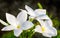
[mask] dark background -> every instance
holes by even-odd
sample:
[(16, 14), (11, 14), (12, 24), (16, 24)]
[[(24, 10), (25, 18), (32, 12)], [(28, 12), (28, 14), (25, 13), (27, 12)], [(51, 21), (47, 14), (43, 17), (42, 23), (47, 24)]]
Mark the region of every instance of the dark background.
[[(23, 6), (27, 5), (33, 8), (33, 9), (37, 9), (38, 8), (37, 4), (39, 1), (42, 5), (44, 10), (45, 9), (46, 9), (48, 13), (48, 15), (53, 14), (53, 18), (50, 19), (52, 19), (57, 18), (60, 22), (60, 0), (0, 0), (0, 19), (1, 19), (5, 21), (6, 21), (5, 13), (7, 12), (16, 16), (17, 16), (17, 14), (21, 11), (17, 9), (21, 8), (19, 9), (25, 9), (25, 7)], [(35, 34), (34, 37), (35, 38), (39, 38), (39, 34)], [(1, 32), (0, 30), (0, 36), (4, 35), (2, 34), (6, 32)], [(1, 23), (0, 25), (0, 29), (4, 27)], [(58, 29), (60, 29), (60, 26), (57, 27), (59, 28), (55, 27)]]

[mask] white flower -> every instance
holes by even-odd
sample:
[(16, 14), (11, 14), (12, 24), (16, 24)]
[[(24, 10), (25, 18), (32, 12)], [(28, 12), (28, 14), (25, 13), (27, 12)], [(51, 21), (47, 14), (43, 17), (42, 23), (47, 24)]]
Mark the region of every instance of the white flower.
[(35, 31), (38, 32), (42, 33), (43, 35), (47, 37), (51, 37), (57, 35), (57, 31), (56, 30), (52, 25), (53, 25), (51, 20), (46, 14), (46, 10), (44, 9), (38, 9), (34, 10), (28, 6), (26, 4), (25, 7), (26, 11), (27, 9), (27, 13), (31, 16), (28, 18), (33, 18), (40, 22), (41, 26), (39, 25), (38, 27), (37, 25)]
[[(17, 37), (21, 34), (23, 30), (27, 30), (32, 27), (33, 27), (33, 23), (28, 21), (27, 20), (27, 16), (26, 12), (23, 11), (19, 13), (17, 17), (17, 18), (14, 16), (10, 14), (6, 13), (6, 18), (8, 22), (10, 25), (7, 26), (2, 29), (2, 31), (7, 31), (14, 30), (14, 35)], [(1, 23), (3, 23), (2, 21)], [(6, 24), (5, 23), (5, 25), (6, 25)]]
[[(29, 19), (32, 18), (36, 19), (37, 21), (42, 20), (40, 19), (45, 20), (46, 20), (46, 23), (51, 26), (53, 25), (51, 20), (46, 14), (46, 10), (44, 9), (38, 9), (34, 10), (28, 6), (26, 5), (25, 4), (25, 9), (26, 9), (28, 14), (30, 15), (29, 18)], [(38, 20), (38, 19), (39, 19), (40, 20)]]
[(47, 24), (42, 20), (39, 20), (41, 25), (37, 25), (35, 29), (35, 33), (36, 32), (42, 33), (43, 36), (48, 37), (56, 36), (57, 34), (57, 30), (53, 27)]

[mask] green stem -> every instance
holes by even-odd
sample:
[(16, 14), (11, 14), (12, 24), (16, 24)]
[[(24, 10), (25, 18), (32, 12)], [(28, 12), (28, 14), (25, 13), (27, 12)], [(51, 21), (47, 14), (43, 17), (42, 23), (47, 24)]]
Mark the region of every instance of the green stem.
[(43, 9), (42, 5), (38, 2), (37, 4), (39, 8), (39, 9)]
[(35, 19), (32, 18), (30, 18), (29, 21), (31, 22)]

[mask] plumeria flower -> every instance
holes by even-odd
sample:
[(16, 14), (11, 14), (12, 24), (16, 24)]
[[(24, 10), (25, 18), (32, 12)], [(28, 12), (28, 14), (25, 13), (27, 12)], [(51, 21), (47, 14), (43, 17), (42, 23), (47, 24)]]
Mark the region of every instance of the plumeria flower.
[(57, 35), (57, 31), (54, 27), (50, 26), (43, 21), (44, 20), (39, 20), (39, 21), (41, 25), (37, 25), (35, 29), (35, 32), (43, 33), (41, 34), (46, 37), (50, 37), (51, 38), (52, 36), (56, 36)]
[[(4, 31), (9, 31), (14, 30), (14, 35), (17, 37), (21, 34), (23, 30), (27, 30), (31, 28), (32, 26), (33, 28), (33, 23), (29, 21), (27, 21), (27, 13), (23, 11), (21, 11), (17, 16), (17, 18), (14, 16), (8, 13), (6, 13), (6, 18), (8, 22), (10, 25), (8, 25), (1, 30)], [(5, 22), (0, 21), (1, 23), (6, 25)]]
[[(46, 14), (46, 10), (44, 9), (38, 9), (34, 10), (28, 6), (26, 5), (25, 4), (25, 9), (26, 9), (28, 14), (30, 15), (29, 18), (30, 20), (32, 18), (37, 20), (37, 21), (41, 20), (41, 19), (46, 21), (47, 24), (51, 26), (53, 25), (51, 20)], [(39, 19), (40, 20), (38, 20), (38, 19)]]
[[(41, 25), (37, 26), (36, 27), (35, 31), (38, 32), (42, 33), (43, 35), (48, 37), (54, 36), (57, 35), (57, 31), (56, 30), (52, 25), (53, 25), (51, 20), (46, 14), (46, 10), (44, 9), (38, 9), (34, 10), (28, 6), (26, 4), (25, 7), (26, 11), (27, 9), (27, 13), (31, 16), (28, 18), (32, 18), (37, 20), (37, 22), (38, 20)], [(40, 28), (40, 29), (39, 30), (39, 28)], [(49, 31), (51, 32), (48, 32)], [(45, 34), (46, 34), (47, 35), (45, 35)]]

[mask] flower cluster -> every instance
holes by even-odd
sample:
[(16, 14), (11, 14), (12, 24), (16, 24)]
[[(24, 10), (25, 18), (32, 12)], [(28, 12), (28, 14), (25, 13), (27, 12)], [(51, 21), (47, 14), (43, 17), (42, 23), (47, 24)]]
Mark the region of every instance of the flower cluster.
[[(40, 23), (40, 25), (36, 25), (36, 27), (35, 27), (34, 32), (39, 32), (39, 33), (42, 33), (43, 36), (45, 36), (45, 37), (52, 37), (52, 36), (56, 36), (57, 35), (57, 30), (52, 26), (53, 25), (51, 19), (48, 17), (48, 15), (46, 15), (46, 10), (45, 9), (36, 9), (36, 10), (34, 10), (31, 8), (29, 6), (25, 5), (25, 8), (26, 10), (23, 10), (23, 9), (18, 9), (22, 11), (17, 15), (17, 17), (14, 16), (14, 15), (11, 15), (12, 14), (6, 13), (6, 19), (7, 19), (8, 23), (5, 22), (3, 20), (0, 19), (0, 23), (1, 23), (7, 27), (2, 28), (2, 31), (11, 31), (11, 30), (14, 30), (14, 35), (17, 37), (23, 32), (23, 30), (27, 30), (31, 28), (35, 25), (32, 23), (32, 21), (27, 20), (28, 19), (27, 16), (29, 15), (29, 19), (34, 19), (37, 20)], [(9, 23), (9, 24), (8, 24)]]

